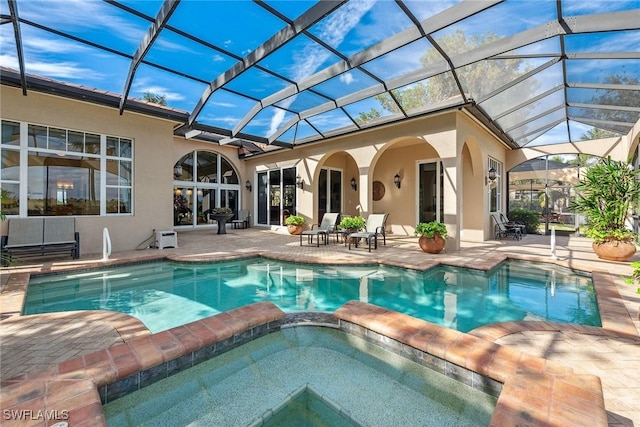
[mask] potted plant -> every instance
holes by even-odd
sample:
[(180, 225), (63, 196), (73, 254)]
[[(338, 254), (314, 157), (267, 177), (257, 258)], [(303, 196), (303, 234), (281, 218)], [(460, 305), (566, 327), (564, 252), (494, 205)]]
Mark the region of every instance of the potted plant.
[(341, 219), (340, 223), (338, 225), (339, 228), (345, 230), (349, 232), (356, 232), (360, 230), (365, 227), (366, 221), (360, 216), (352, 216), (354, 217), (348, 216), (350, 217), (345, 217)]
[(291, 235), (298, 235), (302, 232), (303, 226), (305, 222), (305, 217), (298, 215), (289, 215), (285, 220), (285, 225), (287, 225), (288, 231)]
[[(346, 238), (349, 234), (358, 232), (366, 226), (366, 222), (364, 218), (360, 216), (348, 216), (341, 219), (340, 223), (338, 224), (338, 228), (343, 231), (343, 236)], [(355, 238), (351, 238), (351, 243), (355, 243)]]
[(436, 254), (441, 253), (446, 244), (447, 230), (446, 226), (442, 223), (433, 220), (432, 222), (418, 223), (415, 229), (415, 235), (419, 236), (419, 242), (420, 247), (424, 252)]
[(214, 215), (228, 216), (233, 214), (233, 210), (227, 207), (218, 207), (211, 209), (211, 214)]
[(625, 224), (632, 206), (636, 206), (640, 198), (640, 171), (634, 170), (632, 166), (626, 162), (614, 161), (609, 158), (587, 168), (583, 177), (575, 188), (577, 194), (575, 199), (570, 206), (572, 211), (585, 215), (587, 219), (585, 235), (593, 240), (593, 249), (598, 256), (603, 259), (617, 261), (625, 261), (632, 257), (636, 251), (634, 239), (638, 236), (627, 228)]

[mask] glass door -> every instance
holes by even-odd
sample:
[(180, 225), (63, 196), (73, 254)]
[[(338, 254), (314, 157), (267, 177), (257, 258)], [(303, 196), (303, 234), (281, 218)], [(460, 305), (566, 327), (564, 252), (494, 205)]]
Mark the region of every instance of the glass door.
[(256, 212), (257, 224), (262, 225), (282, 225), (285, 217), (295, 213), (296, 205), (296, 168), (284, 168), (257, 173), (257, 201)]
[(269, 224), (274, 225), (281, 225), (280, 216), (281, 194), (282, 194), (281, 187), (281, 170), (273, 170), (269, 172), (269, 193), (270, 197), (269, 202)]
[(342, 173), (340, 170), (330, 169), (321, 169), (318, 180), (318, 200), (318, 221), (320, 221), (324, 214), (328, 212), (333, 212), (340, 213), (342, 210)]
[(419, 202), (418, 213), (418, 222), (442, 221), (444, 217), (443, 206), (444, 191), (443, 190), (443, 170), (441, 162), (427, 162), (418, 164), (418, 178), (419, 182), (418, 189), (418, 198)]

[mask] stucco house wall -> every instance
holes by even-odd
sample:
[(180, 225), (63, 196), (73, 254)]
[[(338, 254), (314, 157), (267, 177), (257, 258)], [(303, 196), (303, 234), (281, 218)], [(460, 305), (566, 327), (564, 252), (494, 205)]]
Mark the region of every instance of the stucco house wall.
[[(108, 228), (112, 242), (112, 249), (116, 251), (132, 249), (152, 235), (152, 230), (172, 230), (173, 226), (172, 198), (170, 191), (172, 187), (173, 147), (173, 122), (124, 111), (123, 116), (115, 109), (31, 91), (25, 97), (19, 89), (1, 85), (0, 92), (2, 109), (0, 115), (5, 120), (23, 121), (31, 123), (129, 138), (134, 140), (134, 168), (133, 215), (111, 216), (76, 216), (76, 228), (80, 233), (81, 245), (81, 254), (101, 253), (103, 228)], [(7, 221), (3, 221), (0, 226), (3, 234), (6, 234)]]

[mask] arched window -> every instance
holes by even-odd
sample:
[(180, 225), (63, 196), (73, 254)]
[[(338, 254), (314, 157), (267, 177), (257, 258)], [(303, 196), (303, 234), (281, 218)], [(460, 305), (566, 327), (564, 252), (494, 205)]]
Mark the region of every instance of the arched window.
[(173, 167), (174, 181), (173, 191), (174, 205), (174, 226), (196, 226), (210, 223), (209, 214), (210, 210), (216, 207), (227, 207), (237, 212), (240, 207), (239, 198), (240, 194), (239, 175), (230, 162), (219, 154), (207, 151), (195, 151), (183, 156)]

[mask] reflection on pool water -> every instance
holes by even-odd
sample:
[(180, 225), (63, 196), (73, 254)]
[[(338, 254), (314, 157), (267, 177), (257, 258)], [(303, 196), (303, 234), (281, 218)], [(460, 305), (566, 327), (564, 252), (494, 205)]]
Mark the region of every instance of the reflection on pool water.
[(269, 334), (104, 405), (104, 410), (109, 426), (245, 426), (249, 425), (336, 426), (368, 425), (383, 426), (408, 426), (423, 425), (464, 427), (488, 424), (496, 404), (496, 398), (356, 337), (333, 329), (317, 327), (302, 326), (288, 328)]
[(23, 314), (77, 310), (109, 310), (127, 313), (139, 319), (154, 333), (258, 301), (271, 301), (285, 312), (317, 310), (334, 311), (349, 300), (358, 300), (374, 304), (464, 332), (495, 322), (525, 320), (544, 320), (601, 326), (594, 288), (589, 276), (556, 266), (510, 261), (487, 273), (477, 270), (439, 266), (424, 272), (383, 266), (332, 266), (289, 263), (260, 258), (252, 258), (218, 263), (182, 263), (166, 261), (113, 267), (61, 274), (31, 277)]

